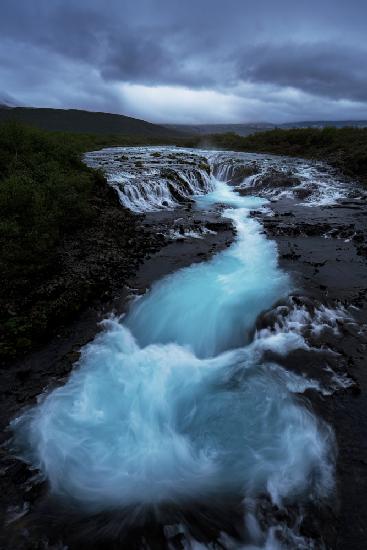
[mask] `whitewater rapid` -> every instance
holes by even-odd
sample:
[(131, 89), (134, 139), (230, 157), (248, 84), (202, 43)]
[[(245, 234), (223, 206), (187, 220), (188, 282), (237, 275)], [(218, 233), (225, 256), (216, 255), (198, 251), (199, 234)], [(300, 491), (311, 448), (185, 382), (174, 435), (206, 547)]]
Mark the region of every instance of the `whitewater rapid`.
[(264, 494), (277, 506), (327, 498), (333, 490), (333, 434), (297, 396), (313, 385), (311, 381), (286, 371), (275, 362), (267, 359), (269, 351), (285, 356), (290, 350), (308, 347), (304, 339), (297, 331), (285, 330), (254, 332), (257, 317), (291, 292), (291, 280), (278, 266), (276, 244), (266, 239), (259, 222), (250, 217), (250, 210), (264, 207), (267, 200), (250, 196), (242, 197), (226, 183), (212, 176), (206, 193), (196, 197), (197, 207), (203, 210), (224, 204), (222, 216), (232, 221), (236, 231), (236, 239), (230, 247), (209, 260), (180, 270), (158, 281), (149, 292), (134, 301), (126, 316), (108, 318), (94, 341), (83, 348), (80, 359), (65, 385), (41, 396), (37, 405), (13, 421), (14, 445), (19, 455), (44, 474), (53, 494), (89, 513), (134, 507), (138, 509), (154, 506), (159, 517), (159, 506), (173, 505), (177, 507), (235, 496), (243, 503), (243, 516), (247, 531), (246, 543), (269, 548), (279, 547), (271, 532), (262, 528), (250, 504)]

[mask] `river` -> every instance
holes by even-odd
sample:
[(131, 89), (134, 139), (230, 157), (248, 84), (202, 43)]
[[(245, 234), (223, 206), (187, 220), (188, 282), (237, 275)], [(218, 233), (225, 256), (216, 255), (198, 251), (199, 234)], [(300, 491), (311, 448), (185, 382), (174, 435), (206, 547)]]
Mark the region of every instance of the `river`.
[[(66, 384), (42, 395), (37, 404), (12, 422), (16, 452), (47, 478), (51, 493), (66, 505), (90, 516), (107, 513), (117, 517), (119, 534), (154, 521), (162, 527), (167, 546), (174, 549), (179, 536), (183, 548), (313, 548), (313, 541), (299, 533), (303, 515), (310, 503), (322, 507), (335, 493), (335, 439), (333, 429), (314, 412), (303, 395), (309, 388), (326, 395), (334, 384), (349, 382), (331, 377), (328, 383), (287, 370), (277, 359), (298, 350), (313, 352), (308, 335), (319, 335), (325, 328), (337, 331), (337, 321), (349, 315), (342, 309), (315, 308), (312, 312), (295, 302), (286, 314), (280, 309), (272, 326), (259, 327), (258, 318), (290, 298), (296, 287), (291, 275), (279, 267), (277, 243), (267, 237), (260, 219), (253, 212), (272, 218), (271, 201), (298, 197), (308, 207), (333, 204), (345, 195), (344, 187), (320, 165), (256, 155), (160, 148), (115, 148), (87, 154), (87, 164), (103, 168), (124, 206), (139, 214), (172, 210), (188, 201), (192, 212), (217, 215), (234, 225), (235, 237), (230, 246), (206, 260), (178, 270), (157, 281), (145, 294), (133, 297), (126, 313), (108, 317), (94, 340), (83, 348), (81, 356)], [(171, 227), (167, 235), (172, 239), (202, 239), (214, 231), (198, 225), (188, 229)], [(268, 185), (270, 176), (278, 185)]]

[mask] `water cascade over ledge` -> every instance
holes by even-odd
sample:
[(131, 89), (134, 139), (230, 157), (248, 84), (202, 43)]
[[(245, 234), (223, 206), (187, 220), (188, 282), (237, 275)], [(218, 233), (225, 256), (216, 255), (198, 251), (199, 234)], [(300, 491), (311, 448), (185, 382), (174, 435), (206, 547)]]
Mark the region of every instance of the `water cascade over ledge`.
[[(291, 284), (287, 275), (278, 268), (276, 244), (264, 237), (260, 223), (249, 216), (250, 210), (263, 207), (266, 201), (255, 196), (241, 196), (226, 183), (211, 176), (196, 198), (198, 208), (209, 209), (218, 204), (225, 206), (221, 215), (234, 223), (237, 238), (230, 247), (209, 260), (180, 270), (158, 281), (149, 292), (134, 301), (125, 317), (108, 319), (94, 341), (83, 348), (80, 360), (65, 385), (41, 397), (38, 404), (13, 421), (14, 443), (18, 453), (46, 476), (52, 493), (89, 513), (133, 507), (138, 509), (154, 506), (158, 515), (160, 506), (187, 506), (192, 502), (208, 503), (234, 496), (242, 503), (247, 535), (246, 544), (278, 549), (277, 543), (269, 544), (269, 532), (264, 532), (251, 510), (251, 503), (264, 494), (277, 506), (327, 497), (333, 489), (333, 434), (297, 397), (312, 383), (265, 359), (269, 350), (281, 355), (306, 345), (302, 337), (291, 330), (260, 334), (253, 338), (256, 317), (290, 292)], [(144, 208), (140, 190), (134, 202)], [(160, 193), (153, 192), (152, 209)]]

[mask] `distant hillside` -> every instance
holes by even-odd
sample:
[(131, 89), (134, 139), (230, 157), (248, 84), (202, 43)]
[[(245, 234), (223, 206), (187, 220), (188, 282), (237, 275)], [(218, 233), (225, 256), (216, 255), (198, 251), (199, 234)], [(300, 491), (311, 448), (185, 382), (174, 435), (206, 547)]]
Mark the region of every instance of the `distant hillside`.
[(302, 128), (321, 128), (330, 127), (341, 128), (348, 127), (363, 128), (367, 127), (367, 120), (346, 120), (324, 121), (306, 121), (287, 123), (281, 124), (276, 127), (285, 129)]
[(283, 129), (298, 128), (315, 128), (334, 127), (338, 128), (347, 127), (358, 127), (360, 128), (367, 127), (367, 120), (352, 121), (304, 121), (280, 124), (266, 123), (220, 124), (204, 124), (196, 125), (174, 124), (167, 125), (165, 127), (178, 131), (194, 135), (223, 134), (228, 133), (233, 133), (244, 137), (258, 132), (262, 132), (279, 128)]
[(109, 134), (133, 137), (159, 137), (163, 138), (172, 137), (178, 137), (183, 136), (177, 130), (154, 124), (141, 120), (122, 115), (98, 112), (93, 112), (73, 109), (67, 110), (61, 109), (20, 107), (12, 108), (2, 105), (0, 107), (0, 123), (9, 119), (23, 122), (29, 125), (50, 131), (58, 131), (91, 134)]
[(167, 128), (193, 135), (221, 134), (222, 133), (235, 133), (241, 136), (246, 136), (257, 132), (261, 132), (273, 129), (277, 126), (270, 123), (245, 123), (243, 124), (204, 124), (196, 125), (174, 124), (169, 124), (165, 125)]

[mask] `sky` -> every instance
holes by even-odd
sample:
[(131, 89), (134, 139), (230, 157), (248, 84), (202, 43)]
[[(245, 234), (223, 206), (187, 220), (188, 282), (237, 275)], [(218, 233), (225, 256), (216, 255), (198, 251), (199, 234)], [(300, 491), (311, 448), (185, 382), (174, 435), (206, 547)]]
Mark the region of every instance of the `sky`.
[(367, 0), (63, 0), (0, 0), (0, 103), (40, 107), (73, 108), (120, 113), (158, 123), (198, 123), (285, 122), (305, 120), (367, 119)]

